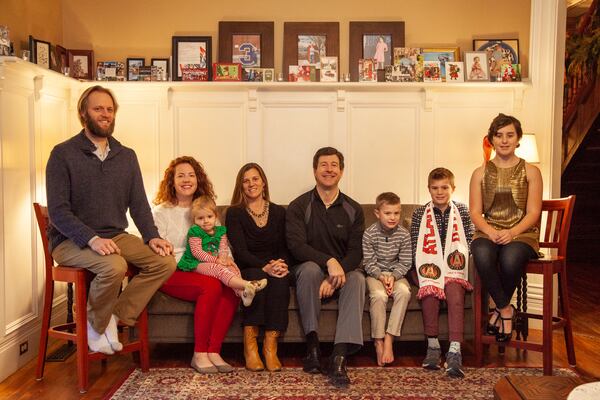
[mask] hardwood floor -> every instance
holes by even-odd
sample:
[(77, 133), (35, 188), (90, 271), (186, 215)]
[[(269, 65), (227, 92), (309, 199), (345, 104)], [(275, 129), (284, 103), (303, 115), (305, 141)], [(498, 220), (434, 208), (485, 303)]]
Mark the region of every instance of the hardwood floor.
[[(75, 357), (71, 356), (65, 363), (47, 363), (44, 380), (40, 382), (35, 381), (35, 360), (29, 363), (0, 384), (0, 399), (50, 399), (54, 400), (85, 399), (101, 399), (129, 371), (137, 365), (130, 355), (114, 356), (104, 365), (100, 362), (93, 362), (90, 366), (90, 389), (86, 394), (80, 395), (77, 388)], [(600, 380), (600, 357), (597, 352), (600, 347), (600, 280), (596, 276), (600, 266), (588, 264), (569, 264), (569, 286), (577, 362), (576, 371), (582, 375)], [(157, 344), (151, 348), (151, 367), (187, 367), (194, 347), (190, 344)], [(484, 364), (488, 367), (498, 366), (519, 367), (542, 367), (541, 353), (519, 351), (515, 349), (507, 349), (505, 355), (499, 355), (494, 345), (485, 356)], [(396, 360), (392, 366), (420, 366), (425, 350), (423, 342), (398, 342), (396, 346)], [(303, 344), (286, 344), (280, 346), (282, 361), (285, 366), (299, 366), (303, 351)], [(554, 367), (568, 367), (562, 332), (557, 331), (554, 335)], [(350, 366), (375, 366), (372, 344), (370, 341), (358, 355), (351, 358)], [(243, 366), (242, 344), (224, 344), (223, 356), (235, 366)], [(464, 365), (468, 367), (473, 366), (474, 361), (472, 343), (466, 342), (463, 349)], [(532, 331), (530, 336), (533, 341), (539, 338), (539, 332)], [(331, 345), (325, 345), (323, 351), (326, 355), (330, 351)]]

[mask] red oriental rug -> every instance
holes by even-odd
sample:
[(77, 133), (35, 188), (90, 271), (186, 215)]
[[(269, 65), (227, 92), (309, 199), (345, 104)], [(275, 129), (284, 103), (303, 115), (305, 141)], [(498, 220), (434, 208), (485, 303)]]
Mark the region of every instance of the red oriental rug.
[[(155, 368), (144, 374), (137, 368), (105, 398), (114, 400), (151, 399), (187, 400), (192, 399), (230, 400), (380, 400), (407, 399), (412, 400), (493, 399), (493, 387), (503, 377), (509, 374), (516, 375), (541, 376), (543, 370), (532, 368), (465, 368), (466, 377), (462, 379), (453, 379), (448, 377), (441, 371), (427, 371), (421, 368), (407, 367), (392, 367), (384, 368), (363, 367), (348, 369), (352, 384), (346, 389), (337, 389), (331, 386), (324, 375), (310, 375), (302, 372), (301, 368), (286, 368), (280, 373), (253, 373), (238, 367), (233, 373), (204, 375), (196, 373), (192, 368)], [(577, 376), (569, 369), (556, 369), (553, 374), (561, 376)]]

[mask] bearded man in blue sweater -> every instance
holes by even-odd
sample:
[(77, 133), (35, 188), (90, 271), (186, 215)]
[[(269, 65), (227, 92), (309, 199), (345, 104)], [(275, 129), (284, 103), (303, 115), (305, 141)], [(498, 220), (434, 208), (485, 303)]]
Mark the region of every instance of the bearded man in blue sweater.
[[(108, 354), (120, 351), (123, 347), (118, 338), (117, 322), (132, 326), (156, 290), (165, 282), (177, 267), (171, 254), (173, 245), (160, 237), (154, 222), (145, 192), (140, 168), (134, 151), (124, 146), (112, 137), (118, 105), (111, 91), (100, 86), (93, 86), (84, 91), (78, 102), (78, 115), (83, 128), (80, 133), (53, 148), (46, 169), (47, 200), (50, 225), (48, 235), (53, 258), (61, 265), (83, 267), (95, 274), (88, 295), (88, 344), (91, 350)], [(121, 287), (129, 263), (138, 268), (139, 272), (119, 295)], [(126, 233), (128, 210), (143, 238)]]

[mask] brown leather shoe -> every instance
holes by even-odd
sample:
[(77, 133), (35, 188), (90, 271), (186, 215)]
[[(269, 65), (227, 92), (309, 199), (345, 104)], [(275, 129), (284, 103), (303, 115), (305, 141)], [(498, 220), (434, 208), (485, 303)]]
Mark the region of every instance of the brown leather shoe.
[(258, 350), (257, 338), (259, 330), (257, 326), (244, 326), (244, 355), (246, 363), (245, 366), (248, 370), (255, 372), (264, 370), (264, 365), (259, 355)]
[(272, 330), (266, 330), (265, 334), (263, 346), (263, 353), (267, 370), (273, 372), (281, 371), (282, 366), (280, 361), (277, 356), (277, 342), (280, 332)]

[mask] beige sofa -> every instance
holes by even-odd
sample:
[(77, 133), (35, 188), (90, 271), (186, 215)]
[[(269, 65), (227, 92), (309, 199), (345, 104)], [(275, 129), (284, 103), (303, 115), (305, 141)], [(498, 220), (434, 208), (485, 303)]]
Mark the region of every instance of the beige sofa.
[[(149, 338), (151, 342), (160, 343), (190, 343), (194, 341), (193, 317), (194, 311), (194, 303), (178, 300), (159, 291), (153, 297), (148, 305), (149, 323)], [(416, 299), (417, 287), (412, 286), (412, 298), (408, 306), (402, 333), (398, 340), (411, 341), (424, 339), (420, 302)], [(322, 341), (333, 341), (334, 337), (337, 314), (337, 300), (332, 300), (323, 304), (320, 319), (319, 336)], [(303, 342), (304, 338), (298, 307), (295, 295), (295, 288), (291, 288), (291, 298), (289, 306), (289, 327), (281, 339), (285, 342)], [(473, 335), (473, 297), (468, 292), (465, 301), (465, 338), (470, 339)], [(242, 342), (241, 316), (239, 312), (234, 319), (226, 337), (225, 342)], [(368, 308), (368, 298), (365, 298), (365, 311), (363, 319), (363, 336), (365, 340), (371, 340), (370, 333), (370, 322)], [(419, 205), (403, 204), (402, 209), (403, 226), (409, 229), (412, 212)], [(447, 321), (446, 308), (442, 307), (440, 318), (440, 339), (447, 339)], [(374, 205), (362, 205), (365, 216), (365, 228), (376, 221), (373, 213)], [(225, 217), (225, 207), (220, 207), (220, 213)], [(470, 279), (472, 283), (473, 276), (471, 267)], [(388, 304), (388, 312), (391, 307), (391, 300)]]

